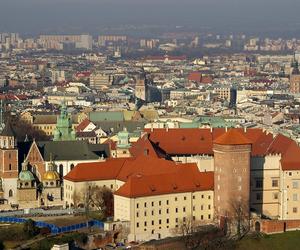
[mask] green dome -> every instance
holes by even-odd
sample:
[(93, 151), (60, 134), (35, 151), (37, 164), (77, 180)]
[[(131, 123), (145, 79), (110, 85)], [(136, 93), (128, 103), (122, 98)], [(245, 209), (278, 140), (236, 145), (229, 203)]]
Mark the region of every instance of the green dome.
[(31, 181), (35, 180), (35, 179), (32, 173), (28, 170), (22, 170), (19, 175), (19, 180), (22, 181)]

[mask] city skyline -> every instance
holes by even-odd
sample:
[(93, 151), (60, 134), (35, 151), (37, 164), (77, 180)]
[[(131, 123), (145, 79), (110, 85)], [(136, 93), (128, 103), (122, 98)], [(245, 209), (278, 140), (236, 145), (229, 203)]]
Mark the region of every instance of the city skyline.
[(120, 1), (116, 0), (108, 1), (89, 0), (85, 1), (80, 0), (46, 1), (28, 0), (24, 1), (14, 0), (2, 0), (0, 12), (0, 31), (5, 32), (19, 32), (23, 34), (72, 33), (77, 33), (88, 32), (93, 34), (97, 34), (106, 28), (124, 25), (128, 25), (185, 26), (195, 29), (208, 28), (218, 32), (231, 32), (264, 33), (284, 35), (297, 35), (300, 28), (300, 18), (298, 17), (297, 10), (300, 6), (299, 2), (291, 0), (283, 1), (273, 0), (257, 1), (215, 0), (211, 1), (205, 0), (198, 1), (190, 0), (184, 2), (175, 0), (153, 1), (146, 1), (128, 0)]

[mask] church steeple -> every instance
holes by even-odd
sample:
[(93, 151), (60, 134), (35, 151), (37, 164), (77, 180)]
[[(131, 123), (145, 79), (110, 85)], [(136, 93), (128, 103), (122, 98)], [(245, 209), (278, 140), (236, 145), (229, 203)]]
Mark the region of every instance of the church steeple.
[(75, 134), (75, 132), (72, 127), (72, 121), (70, 115), (68, 114), (67, 107), (65, 103), (63, 100), (60, 111), (60, 115), (58, 116), (56, 128), (54, 132), (54, 141), (71, 141), (76, 139)]

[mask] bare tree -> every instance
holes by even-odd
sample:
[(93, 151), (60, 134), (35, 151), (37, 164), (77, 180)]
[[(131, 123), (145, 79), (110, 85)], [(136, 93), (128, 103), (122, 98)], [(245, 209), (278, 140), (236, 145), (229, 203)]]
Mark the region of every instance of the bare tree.
[(231, 201), (231, 216), (229, 217), (228, 222), (233, 234), (235, 233), (237, 238), (240, 239), (244, 237), (250, 230), (250, 219), (249, 208), (249, 204), (245, 199), (241, 198), (239, 199), (235, 199)]

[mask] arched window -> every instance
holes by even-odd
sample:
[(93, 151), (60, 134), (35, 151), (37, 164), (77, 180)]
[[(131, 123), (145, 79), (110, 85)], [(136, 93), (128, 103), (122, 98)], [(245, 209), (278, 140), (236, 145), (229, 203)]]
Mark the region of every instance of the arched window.
[(73, 162), (70, 166), (70, 169), (73, 170), (74, 166)]
[(13, 165), (9, 164), (9, 170), (12, 170), (12, 166)]
[(9, 197), (13, 197), (13, 192), (10, 188), (9, 193)]

